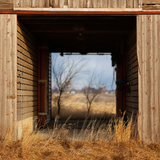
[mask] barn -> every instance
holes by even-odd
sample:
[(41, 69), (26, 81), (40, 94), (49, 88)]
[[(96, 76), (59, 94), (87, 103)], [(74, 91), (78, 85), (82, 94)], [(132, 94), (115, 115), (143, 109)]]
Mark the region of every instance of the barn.
[(160, 40), (160, 0), (64, 0), (0, 0), (0, 123), (4, 129), (1, 132), (8, 128), (16, 127), (16, 137), (20, 139), (23, 126), (29, 125), (32, 132), (36, 125), (44, 125), (46, 120), (50, 120), (51, 98), (51, 52), (71, 52), (69, 53), (78, 52), (83, 55), (89, 52), (110, 52), (112, 55), (112, 65), (116, 67), (117, 81), (124, 80), (117, 84), (117, 115), (121, 117), (124, 110), (129, 118), (132, 114), (137, 126), (138, 132), (141, 139), (146, 142), (160, 142), (160, 96), (159, 89), (160, 85), (158, 81), (160, 68), (160, 48), (159, 44)]

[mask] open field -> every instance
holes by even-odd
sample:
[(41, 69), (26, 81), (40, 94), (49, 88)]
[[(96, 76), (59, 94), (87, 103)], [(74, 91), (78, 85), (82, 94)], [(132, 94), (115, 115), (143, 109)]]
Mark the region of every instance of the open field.
[[(71, 116), (71, 119), (85, 119), (87, 113), (86, 100), (83, 94), (72, 94), (74, 95), (70, 95), (68, 99), (65, 100), (62, 106), (60, 113), (60, 118), (62, 119), (66, 119)], [(93, 103), (93, 106), (90, 113), (90, 117), (93, 118), (101, 118), (107, 116), (108, 114), (115, 115), (116, 113), (116, 99), (115, 94), (111, 93), (113, 94), (102, 94), (97, 97)], [(53, 100), (56, 95), (53, 94), (52, 97), (52, 115), (53, 119), (54, 119), (57, 113), (57, 108)]]

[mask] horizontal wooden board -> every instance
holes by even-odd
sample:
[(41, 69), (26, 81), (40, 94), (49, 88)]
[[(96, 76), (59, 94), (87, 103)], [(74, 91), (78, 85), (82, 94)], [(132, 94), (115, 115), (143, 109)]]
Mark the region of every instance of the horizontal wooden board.
[(18, 121), (29, 118), (29, 117), (33, 117), (38, 115), (38, 112), (36, 111), (22, 115), (18, 115), (17, 117), (17, 121)]
[(17, 31), (17, 35), (20, 40), (24, 43), (26, 44), (32, 49), (36, 52), (37, 52), (37, 47), (32, 44), (31, 42), (18, 32)]
[(38, 62), (38, 56), (33, 55), (28, 51), (21, 47), (22, 46), (17, 45), (17, 48), (18, 52), (19, 52), (24, 55), (26, 56), (35, 62)]
[(160, 10), (160, 5), (143, 5), (142, 9), (145, 10)]
[(29, 91), (17, 90), (17, 95), (20, 96), (37, 96), (38, 94), (38, 92), (34, 91)]
[(17, 103), (17, 107), (18, 109), (28, 107), (37, 106), (38, 105), (38, 101), (34, 101), (32, 102), (25, 102)]
[(17, 58), (17, 64), (18, 64), (22, 66), (27, 68), (36, 72), (38, 72), (38, 68), (36, 67), (31, 64), (30, 64), (19, 58)]
[(126, 106), (133, 108), (138, 110), (138, 103), (126, 102)]
[(0, 10), (13, 10), (13, 0), (0, 0)]
[(38, 86), (38, 80), (37, 82), (29, 80), (22, 78), (18, 77), (17, 79), (17, 83), (24, 84), (25, 85)]
[(142, 3), (145, 4), (160, 4), (160, 0), (142, 0)]
[(19, 90), (30, 91), (38, 91), (38, 86), (34, 86), (22, 84), (18, 83), (17, 86), (18, 91)]
[(131, 91), (130, 93), (126, 93), (126, 96), (129, 97), (129, 96), (132, 97), (137, 97), (138, 95), (138, 91)]
[(38, 82), (38, 77), (36, 76), (30, 75), (20, 71), (17, 71), (17, 77), (27, 79), (33, 81)]
[(126, 102), (131, 102), (138, 103), (138, 97), (126, 97)]
[(17, 96), (18, 102), (27, 102), (30, 101), (28, 102), (37, 101), (38, 100), (38, 96)]
[(38, 76), (38, 73), (34, 71), (22, 66), (18, 64), (17, 63), (17, 67), (18, 71), (20, 71), (31, 75)]
[(38, 55), (38, 53), (31, 48), (29, 47), (31, 46), (29, 46), (18, 38), (17, 39), (17, 44), (20, 46), (33, 55), (37, 57)]
[(31, 107), (26, 107), (21, 109), (17, 109), (17, 115), (20, 116), (18, 115), (23, 115), (28, 113), (33, 112), (38, 110), (38, 106), (35, 106)]

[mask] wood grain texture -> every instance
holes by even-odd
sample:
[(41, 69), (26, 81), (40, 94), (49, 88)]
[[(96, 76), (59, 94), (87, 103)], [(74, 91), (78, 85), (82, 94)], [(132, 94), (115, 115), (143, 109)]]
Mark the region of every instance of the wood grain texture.
[[(17, 115), (18, 113), (17, 120), (23, 120), (32, 116), (33, 114), (35, 117), (35, 113), (37, 113), (38, 101), (38, 48), (37, 41), (33, 35), (22, 25), (20, 21), (18, 21), (17, 26), (17, 75), (17, 90), (18, 100), (17, 98), (18, 106), (17, 105), (18, 109)], [(43, 6), (43, 1), (39, 1), (38, 6), (41, 7)], [(49, 2), (45, 1), (49, 6)]]
[(17, 21), (17, 17), (16, 15), (12, 15), (4, 14), (6, 15), (1, 14), (0, 17), (0, 22), (1, 20), (0, 27), (0, 72), (1, 76), (0, 81), (0, 108), (0, 123), (3, 128), (4, 133), (5, 129), (9, 128), (12, 129), (16, 123), (17, 119), (17, 39), (16, 35), (17, 29), (16, 25)]
[(13, 10), (14, 5), (13, 0), (0, 0), (0, 10)]
[[(15, 0), (14, 5), (16, 7), (26, 8), (30, 7), (35, 8), (64, 8), (64, 6), (70, 8), (138, 8), (142, 6), (142, 4), (141, 0)], [(146, 1), (145, 4), (147, 3)]]
[(160, 37), (159, 30), (160, 24), (159, 19), (160, 21), (160, 16), (158, 15), (145, 15), (141, 16), (137, 16), (137, 33), (142, 33), (137, 35), (137, 41), (138, 42), (137, 49), (138, 53), (139, 71), (139, 107), (138, 128), (140, 137), (143, 141), (147, 142), (151, 141), (152, 142), (160, 142), (160, 135), (158, 134), (160, 131), (160, 104), (159, 100), (160, 96), (159, 91), (160, 87), (159, 80), (160, 76), (159, 75), (160, 66), (159, 65), (160, 53), (159, 45)]

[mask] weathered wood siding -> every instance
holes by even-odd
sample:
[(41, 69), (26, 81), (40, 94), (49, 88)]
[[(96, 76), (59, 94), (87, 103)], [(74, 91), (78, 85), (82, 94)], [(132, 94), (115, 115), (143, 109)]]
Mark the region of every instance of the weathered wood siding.
[(34, 36), (18, 21), (17, 28), (17, 90), (18, 97), (17, 110), (17, 120), (19, 121), (37, 115), (38, 103), (38, 47), (37, 42)]
[(13, 1), (14, 0), (0, 0), (0, 10), (13, 10), (13, 3), (14, 5)]
[(160, 96), (160, 15), (139, 15), (137, 18), (137, 48), (139, 67), (138, 78), (139, 76), (139, 111), (138, 126), (139, 134), (142, 140), (146, 142), (149, 141), (156, 142), (160, 142), (160, 100), (159, 102)]
[(136, 28), (130, 35), (128, 41), (127, 39), (128, 43), (127, 46), (128, 50), (126, 56), (126, 78), (127, 82), (126, 93), (126, 115), (130, 117), (132, 114), (133, 112), (133, 117), (135, 121), (137, 115), (138, 109), (138, 69), (137, 52), (136, 34)]
[(145, 10), (160, 10), (160, 1), (158, 0), (142, 0), (142, 8)]
[(141, 0), (15, 0), (15, 7), (30, 8), (64, 8), (65, 6), (69, 8), (139, 8), (140, 5), (141, 7)]
[[(0, 130), (4, 132), (7, 127), (14, 127), (17, 120), (17, 17), (16, 15), (0, 14), (0, 126), (2, 126)], [(0, 134), (2, 133), (1, 131)]]
[(51, 92), (52, 94), (51, 85), (51, 53), (49, 53), (49, 67), (48, 74), (49, 72), (48, 77), (48, 110), (49, 108), (48, 112), (50, 118), (51, 108)]

